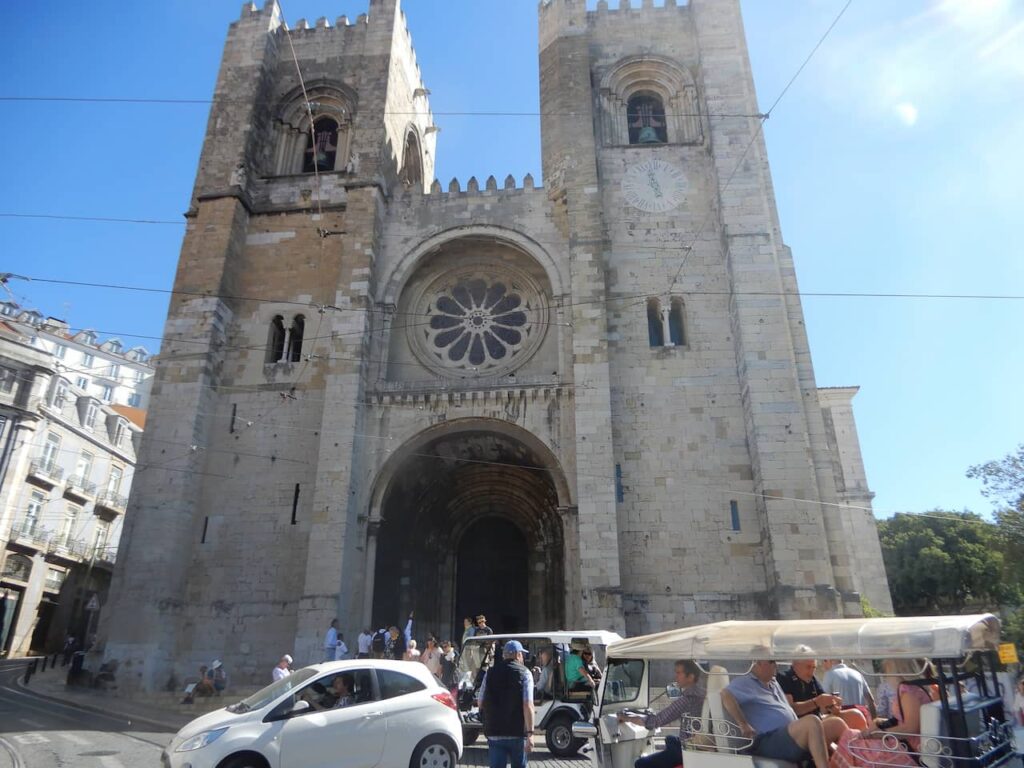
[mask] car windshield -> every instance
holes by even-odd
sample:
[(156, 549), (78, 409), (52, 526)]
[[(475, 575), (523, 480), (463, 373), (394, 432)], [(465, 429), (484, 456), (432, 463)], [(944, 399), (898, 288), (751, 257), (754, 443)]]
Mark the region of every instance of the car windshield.
[(297, 671), (290, 675), (269, 685), (239, 702), (227, 708), (230, 712), (241, 713), (261, 709), (284, 694), (301, 686), (317, 674), (315, 670), (308, 668)]

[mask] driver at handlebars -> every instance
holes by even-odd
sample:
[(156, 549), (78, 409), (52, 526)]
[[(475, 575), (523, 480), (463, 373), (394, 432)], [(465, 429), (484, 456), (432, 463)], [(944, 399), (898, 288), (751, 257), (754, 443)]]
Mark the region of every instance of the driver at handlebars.
[(744, 737), (754, 739), (750, 752), (754, 755), (799, 763), (812, 759), (816, 768), (828, 768), (828, 745), (839, 740), (849, 726), (839, 717), (830, 715), (822, 719), (815, 717), (797, 717), (776, 679), (777, 662), (769, 660), (754, 661), (750, 672), (733, 680), (721, 693), (724, 708), (736, 723)]
[(682, 743), (689, 736), (688, 727), (690, 718), (700, 718), (706, 693), (706, 689), (701, 681), (701, 671), (698, 665), (689, 660), (680, 660), (675, 662), (675, 681), (681, 690), (681, 694), (659, 713), (642, 716), (620, 713), (618, 717), (620, 722), (626, 721), (652, 729), (664, 726), (676, 720), (680, 721), (679, 737), (666, 736), (665, 747), (662, 751), (638, 759), (635, 763), (635, 768), (674, 768), (682, 764)]

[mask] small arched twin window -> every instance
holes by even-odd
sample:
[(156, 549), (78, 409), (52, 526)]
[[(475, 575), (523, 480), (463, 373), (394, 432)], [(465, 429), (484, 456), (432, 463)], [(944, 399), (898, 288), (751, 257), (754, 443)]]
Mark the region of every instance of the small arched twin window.
[(269, 331), (266, 358), (265, 362), (269, 364), (297, 362), (301, 361), (304, 332), (305, 316), (297, 315), (293, 318), (290, 326), (286, 327), (284, 316), (276, 315), (271, 321)]
[(663, 308), (659, 299), (650, 299), (647, 304), (647, 322), (650, 347), (683, 346), (687, 343), (684, 322), (684, 308), (682, 298), (674, 297), (669, 300), (669, 307)]

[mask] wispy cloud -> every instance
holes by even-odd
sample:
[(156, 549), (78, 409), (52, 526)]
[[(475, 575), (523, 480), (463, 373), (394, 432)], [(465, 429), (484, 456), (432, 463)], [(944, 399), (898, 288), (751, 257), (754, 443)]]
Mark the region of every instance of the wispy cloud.
[(903, 102), (895, 106), (895, 110), (900, 120), (909, 127), (914, 126), (917, 122), (919, 113), (917, 108), (914, 104), (907, 102)]
[(830, 99), (842, 99), (846, 109), (883, 124), (894, 119), (907, 127), (940, 117), (954, 109), (962, 109), (965, 100), (992, 98), (1005, 103), (1008, 89), (1020, 90), (1024, 69), (1024, 4), (1010, 0), (932, 0), (924, 10), (911, 16), (871, 19), (858, 31), (839, 36), (829, 51), (820, 76), (829, 83)]

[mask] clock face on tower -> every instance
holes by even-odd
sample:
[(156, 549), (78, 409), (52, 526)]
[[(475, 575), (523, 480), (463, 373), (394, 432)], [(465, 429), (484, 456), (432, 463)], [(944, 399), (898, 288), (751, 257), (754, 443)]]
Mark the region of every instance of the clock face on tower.
[(647, 213), (661, 213), (674, 208), (683, 201), (687, 187), (686, 177), (680, 169), (670, 163), (657, 159), (649, 159), (632, 166), (626, 172), (622, 182), (622, 190), (627, 202), (632, 206)]

